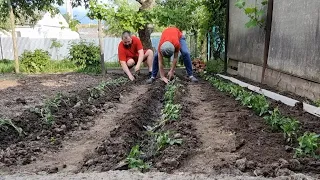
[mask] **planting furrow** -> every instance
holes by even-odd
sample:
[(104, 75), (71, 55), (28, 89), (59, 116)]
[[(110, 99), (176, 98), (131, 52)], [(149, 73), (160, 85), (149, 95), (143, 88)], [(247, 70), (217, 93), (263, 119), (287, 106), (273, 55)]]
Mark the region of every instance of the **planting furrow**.
[(84, 160), (82, 166), (79, 171), (83, 172), (92, 171), (106, 171), (114, 169), (128, 169), (127, 163), (124, 162), (130, 150), (134, 145), (143, 140), (146, 131), (146, 127), (151, 125), (158, 117), (160, 113), (161, 101), (163, 96), (164, 88), (162, 83), (156, 83), (134, 101), (132, 107), (116, 120), (116, 127), (110, 132), (109, 136), (106, 136), (104, 141), (95, 148), (95, 152), (87, 156)]
[[(239, 118), (236, 126), (230, 124), (231, 127), (240, 132), (237, 137), (240, 142), (238, 149), (242, 154), (241, 156), (254, 161), (265, 164), (261, 165), (256, 164), (254, 167), (258, 165), (258, 168), (254, 172), (259, 175), (276, 176), (279, 169), (284, 168), (285, 173), (291, 173), (292, 171), (303, 172), (307, 169), (308, 172), (318, 173), (320, 168), (316, 159), (319, 155), (320, 141), (319, 136), (315, 133), (305, 132), (304, 124), (298, 121), (295, 117), (283, 115), (275, 104), (261, 95), (257, 95), (241, 87), (212, 76), (206, 76), (207, 80), (220, 91), (226, 92), (240, 102), (242, 106), (252, 109), (255, 114), (254, 116), (261, 116), (254, 121), (248, 121), (248, 115), (245, 115)], [(279, 139), (280, 132), (282, 132), (284, 138), (283, 140)], [(241, 160), (245, 162), (246, 158)]]

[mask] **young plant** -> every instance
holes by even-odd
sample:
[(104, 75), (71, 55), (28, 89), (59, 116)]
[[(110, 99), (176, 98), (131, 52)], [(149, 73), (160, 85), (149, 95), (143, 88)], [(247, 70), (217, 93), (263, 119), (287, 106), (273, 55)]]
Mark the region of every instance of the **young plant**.
[(268, 112), (271, 114), (268, 116), (264, 116), (265, 121), (266, 119), (267, 124), (269, 124), (273, 130), (279, 130), (281, 126), (283, 123), (284, 119), (279, 110), (278, 109), (278, 108), (273, 109), (275, 110)]
[(289, 118), (285, 118), (283, 121), (281, 126), (280, 127), (283, 131), (285, 139), (286, 137), (287, 142), (291, 142), (295, 139), (297, 138), (297, 134), (299, 129), (300, 122), (295, 119)]
[(167, 103), (162, 111), (163, 119), (168, 120), (177, 120), (180, 116), (181, 105), (179, 104), (177, 104)]
[(0, 118), (0, 129), (7, 130), (9, 125), (11, 127), (20, 135), (18, 136), (22, 135), (23, 130), (21, 130), (23, 129), (15, 125), (12, 121), (13, 120), (8, 119), (4, 119)]
[(320, 99), (314, 102), (317, 107), (320, 107)]
[(143, 151), (142, 153), (139, 149), (139, 145), (137, 145), (133, 147), (132, 148), (127, 158), (126, 159), (129, 165), (130, 170), (131, 169), (134, 168), (138, 168), (140, 170), (145, 170), (150, 168), (149, 164), (145, 163), (141, 158), (141, 155), (143, 155)]
[(156, 136), (157, 147), (157, 151), (159, 151), (166, 147), (170, 145), (178, 144), (182, 144), (182, 139), (174, 139), (170, 138), (170, 132), (168, 131), (164, 133), (157, 133)]
[(319, 148), (320, 146), (319, 141), (319, 137), (320, 135), (315, 133), (305, 132), (304, 135), (298, 138), (299, 146), (300, 147), (296, 148), (294, 157), (302, 157), (309, 156), (317, 158), (319, 158), (320, 156), (316, 154), (316, 152)]
[(257, 114), (260, 116), (261, 116), (266, 113), (267, 113), (269, 108), (269, 104), (266, 98), (264, 97), (266, 96), (260, 95), (255, 95), (252, 100), (251, 104), (252, 108), (255, 112)]

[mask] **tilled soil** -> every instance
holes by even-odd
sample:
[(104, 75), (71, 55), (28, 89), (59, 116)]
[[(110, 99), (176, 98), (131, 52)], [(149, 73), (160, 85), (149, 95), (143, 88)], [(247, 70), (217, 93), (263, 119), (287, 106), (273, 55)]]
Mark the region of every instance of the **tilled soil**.
[(160, 82), (157, 82), (151, 87), (132, 104), (134, 104), (132, 108), (126, 112), (123, 112), (123, 116), (116, 120), (117, 126), (110, 132), (110, 136), (105, 138), (105, 139), (100, 145), (96, 147), (95, 153), (92, 154), (86, 157), (84, 161), (83, 166), (80, 171), (84, 172), (89, 171), (106, 171), (116, 169), (119, 163), (126, 158), (126, 156), (130, 151), (131, 148), (137, 143), (142, 140), (145, 131), (146, 131), (145, 127), (152, 125), (152, 123), (156, 121), (160, 113), (161, 103), (163, 97), (164, 91), (164, 84)]
[[(175, 137), (183, 139), (183, 143), (166, 147), (157, 154), (149, 156), (146, 161), (152, 163), (151, 171), (162, 171), (169, 173), (187, 172), (198, 175), (186, 176), (182, 175), (176, 178), (199, 178), (208, 179), (213, 178), (248, 179), (252, 176), (280, 177), (276, 179), (307, 178), (293, 174), (300, 172), (311, 175), (315, 178), (319, 178), (320, 162), (313, 159), (293, 159), (294, 150), (286, 143), (282, 133), (272, 131), (262, 118), (258, 116), (251, 110), (242, 106), (232, 97), (215, 89), (208, 82), (202, 80), (197, 84), (186, 82), (182, 82), (183, 86), (175, 102), (182, 105), (181, 116), (179, 120), (165, 125), (159, 132), (174, 131)], [(112, 174), (115, 169), (125, 170), (129, 169), (124, 162), (133, 145), (142, 144), (142, 150), (147, 151), (150, 141), (146, 127), (154, 125), (159, 119), (161, 109), (163, 105), (163, 96), (166, 88), (159, 80), (151, 85), (141, 85), (145, 79), (133, 83), (109, 89), (105, 96), (97, 99), (88, 106), (81, 105), (79, 111), (74, 111), (74, 106), (79, 101), (75, 101), (72, 105), (64, 105), (64, 110), (54, 112), (62, 118), (57, 118), (58, 126), (48, 130), (43, 127), (36, 127), (32, 121), (26, 122), (27, 118), (23, 121), (14, 118), (16, 123), (24, 127), (29, 127), (27, 132), (34, 135), (24, 137), (28, 141), (22, 141), (16, 136), (3, 137), (0, 133), (0, 140), (9, 144), (0, 146), (7, 149), (3, 157), (10, 160), (13, 168), (16, 164), (24, 164), (25, 160), (30, 161), (39, 154), (43, 154), (42, 150), (52, 148), (74, 147), (70, 149), (63, 149), (67, 153), (57, 157), (62, 158), (69, 154), (71, 163), (66, 166), (58, 159), (58, 165), (49, 160), (52, 174), (58, 171), (65, 172), (70, 172), (79, 168), (77, 177), (97, 178), (101, 175), (81, 174), (96, 171), (108, 171)], [(289, 116), (295, 117), (302, 122), (303, 129), (319, 132), (319, 119), (303, 112), (298, 107), (290, 108), (284, 105), (272, 102), (273, 106), (279, 105), (280, 111)], [(129, 177), (133, 179), (152, 178), (152, 172), (144, 175), (137, 175), (127, 176), (129, 171), (115, 171), (114, 177), (119, 179)], [(75, 116), (79, 118), (78, 126), (73, 127), (73, 122), (69, 123)], [(177, 176), (165, 174), (158, 174), (155, 178), (165, 177), (172, 178)], [(9, 145), (15, 150), (11, 157), (8, 150)], [(72, 153), (80, 153), (82, 158), (72, 157)], [(122, 97), (129, 92), (133, 93), (139, 92), (135, 95), (128, 95), (127, 99)], [(127, 106), (122, 105), (121, 99), (129, 100)], [(109, 123), (100, 120), (109, 115), (113, 113), (108, 119)], [(98, 125), (105, 127), (106, 132), (101, 133), (103, 129), (98, 129)], [(91, 138), (84, 138), (88, 134), (82, 129), (89, 129), (88, 133)], [(93, 137), (98, 133), (102, 134), (97, 138)], [(74, 133), (70, 137), (67, 131)], [(67, 123), (62, 119), (69, 119)], [(96, 113), (103, 114), (97, 117)], [(31, 117), (29, 111), (26, 115)], [(71, 112), (72, 119), (68, 117)], [(54, 144), (51, 137), (55, 138)], [(36, 147), (41, 147), (39, 152)], [(20, 157), (28, 157), (26, 160)], [(48, 156), (53, 159), (54, 155)], [(76, 151), (78, 145), (80, 150)], [(11, 164), (3, 161), (7, 165)], [(179, 76), (183, 80), (187, 80)]]
[(28, 109), (37, 105), (42, 105), (45, 99), (51, 97), (60, 92), (64, 94), (74, 93), (76, 91), (97, 85), (99, 83), (103, 80), (107, 80), (112, 78), (119, 77), (119, 75), (113, 74), (108, 74), (107, 76), (103, 77), (99, 75), (90, 75), (78, 73), (68, 73), (64, 74), (42, 75), (34, 75), (26, 76), (22, 77), (17, 80), (7, 77), (6, 76), (6, 80), (0, 80), (0, 95), (1, 99), (0, 104), (0, 118), (8, 118), (10, 119), (15, 117), (21, 115), (24, 110)]
[[(77, 92), (62, 97), (58, 107), (50, 108), (54, 119), (54, 123), (52, 126), (47, 124), (40, 116), (39, 114), (29, 109), (23, 111), (22, 115), (11, 118), (14, 124), (23, 129), (23, 134), (19, 136), (17, 132), (11, 127), (0, 132), (0, 158), (1, 166), (25, 165), (36, 161), (38, 155), (47, 153), (48, 150), (52, 151), (59, 150), (62, 146), (62, 142), (64, 138), (70, 136), (70, 132), (81, 130), (87, 130), (95, 124), (95, 116), (111, 108), (107, 103), (120, 103), (121, 94), (125, 91), (131, 92), (133, 83), (128, 83), (125, 86), (121, 85), (118, 86), (110, 85), (105, 88), (105, 93), (98, 98), (88, 98), (91, 96), (88, 89), (83, 89)], [(141, 80), (136, 82), (137, 85), (142, 82)], [(42, 106), (37, 107), (42, 109)]]

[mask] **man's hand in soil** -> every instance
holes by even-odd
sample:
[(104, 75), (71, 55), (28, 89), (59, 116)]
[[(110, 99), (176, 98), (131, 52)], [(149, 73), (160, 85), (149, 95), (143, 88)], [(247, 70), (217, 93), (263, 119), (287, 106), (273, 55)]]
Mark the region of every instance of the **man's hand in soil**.
[(171, 69), (168, 73), (168, 79), (171, 80), (173, 79), (174, 75), (174, 71), (172, 70)]
[(134, 81), (135, 79), (136, 78), (132, 75), (130, 75), (128, 76), (131, 81)]
[(162, 77), (161, 80), (167, 84), (168, 84), (169, 80), (165, 77)]

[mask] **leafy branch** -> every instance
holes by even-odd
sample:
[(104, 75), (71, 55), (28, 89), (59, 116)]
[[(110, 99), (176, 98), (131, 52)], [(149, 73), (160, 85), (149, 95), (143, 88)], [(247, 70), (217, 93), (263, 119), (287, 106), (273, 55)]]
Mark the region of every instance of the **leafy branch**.
[(268, 1), (269, 0), (263, 0), (260, 7), (257, 7), (257, 0), (255, 0), (255, 5), (253, 6), (252, 4), (250, 7), (246, 7), (246, 3), (245, 0), (237, 0), (236, 4), (234, 5), (240, 9), (244, 10), (244, 13), (250, 18), (249, 22), (248, 22), (244, 25), (248, 28), (259, 26), (261, 28), (265, 29), (265, 21), (264, 16), (266, 12), (265, 11), (265, 5), (267, 5)]

